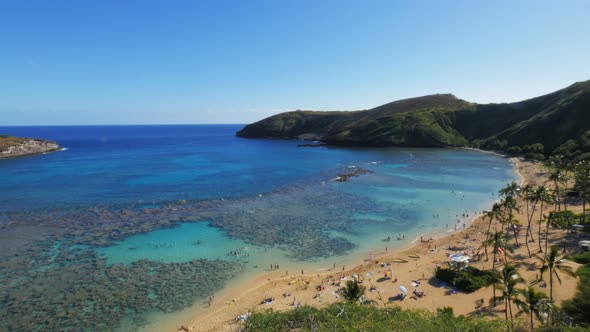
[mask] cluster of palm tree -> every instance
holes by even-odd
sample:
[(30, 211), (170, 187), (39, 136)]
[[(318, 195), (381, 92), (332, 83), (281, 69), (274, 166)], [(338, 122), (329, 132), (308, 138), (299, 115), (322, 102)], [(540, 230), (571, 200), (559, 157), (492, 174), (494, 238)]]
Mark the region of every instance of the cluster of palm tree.
[(575, 182), (575, 188), (579, 196), (582, 200), (583, 208), (583, 220), (584, 224), (587, 220), (586, 211), (586, 203), (590, 201), (590, 161), (583, 161), (576, 163), (573, 167)]
[[(548, 298), (545, 293), (537, 291), (531, 286), (524, 288), (516, 288), (520, 284), (524, 284), (525, 280), (519, 275), (514, 265), (506, 263), (500, 272), (497, 272), (492, 275), (491, 285), (493, 285), (493, 296), (490, 302), (494, 306), (500, 301), (504, 303), (506, 319), (510, 322), (513, 329), (513, 317), (523, 314), (528, 314), (530, 326), (532, 331), (534, 324), (534, 317), (543, 324), (548, 323), (554, 308), (553, 291), (553, 286), (554, 277), (561, 283), (561, 278), (560, 274), (564, 272), (571, 276), (576, 276), (571, 267), (564, 265), (557, 247), (553, 246), (549, 254), (538, 258), (542, 260), (541, 275), (541, 280), (544, 272), (549, 271), (549, 284), (550, 294)], [(515, 315), (513, 312), (513, 303), (519, 310)], [(500, 291), (500, 295), (496, 296), (496, 291)]]
[[(568, 171), (551, 169), (548, 181), (552, 182), (554, 188), (550, 188), (544, 184), (536, 186), (527, 185), (520, 187), (514, 181), (499, 191), (501, 199), (499, 203), (495, 203), (491, 211), (484, 211), (484, 217), (488, 219), (488, 228), (484, 245), (486, 260), (489, 260), (488, 246), (492, 246), (494, 250), (494, 265), (497, 251), (501, 252), (507, 259), (507, 252), (511, 252), (511, 246), (507, 244), (510, 237), (514, 240), (514, 246), (520, 246), (518, 233), (521, 226), (519, 221), (515, 216), (515, 212), (521, 212), (517, 203), (519, 198), (524, 202), (526, 209), (526, 230), (524, 242), (526, 246), (529, 257), (533, 256), (529, 243), (538, 242), (538, 253), (548, 252), (550, 227), (556, 223), (561, 214), (545, 214), (548, 207), (554, 206), (554, 212), (565, 211), (567, 206), (565, 195), (567, 188)], [(580, 196), (584, 201), (584, 216), (585, 214), (585, 202), (590, 199), (590, 163), (582, 162), (575, 169), (576, 188)], [(501, 229), (492, 232), (492, 224), (496, 221), (501, 225)], [(537, 240), (532, 230), (532, 225), (534, 221), (536, 214)]]
[[(486, 260), (489, 260), (488, 245), (493, 248), (492, 276), (490, 283), (493, 287), (493, 296), (490, 302), (495, 307), (499, 301), (504, 303), (506, 319), (512, 323), (514, 316), (528, 314), (532, 330), (535, 318), (543, 324), (548, 323), (554, 306), (553, 290), (555, 279), (561, 284), (561, 274), (564, 273), (576, 277), (572, 268), (563, 264), (563, 258), (556, 246), (549, 247), (549, 232), (552, 225), (565, 222), (559, 218), (568, 218), (567, 225), (571, 225), (571, 215), (562, 211), (567, 211), (567, 197), (570, 189), (568, 180), (575, 179), (574, 189), (583, 203), (583, 222), (586, 222), (586, 204), (590, 199), (590, 162), (586, 161), (575, 163), (568, 162), (558, 156), (550, 157), (546, 165), (549, 169), (547, 182), (537, 186), (526, 185), (521, 188), (514, 182), (499, 190), (501, 201), (493, 205), (492, 210), (483, 212), (488, 224), (484, 245)], [(520, 197), (526, 208), (526, 231), (524, 240), (529, 257), (537, 257), (541, 263), (539, 279), (533, 282), (542, 282), (544, 273), (549, 272), (549, 296), (530, 287), (518, 288), (519, 284), (525, 283), (524, 279), (518, 274), (516, 268), (508, 262), (512, 248), (508, 240), (512, 237), (514, 246), (519, 246), (518, 230), (521, 226), (513, 213), (520, 212), (517, 201)], [(496, 270), (496, 256), (501, 254), (504, 262), (500, 270)], [(538, 253), (532, 254), (529, 244), (538, 242)], [(531, 227), (538, 215), (536, 240)], [(491, 231), (495, 220), (501, 227)], [(546, 215), (546, 210), (553, 205), (553, 211)], [(513, 314), (513, 303), (519, 311)], [(498, 290), (500, 296), (495, 296)]]
[(583, 160), (576, 162), (565, 159), (561, 156), (557, 155), (549, 158), (545, 164), (549, 170), (549, 181), (552, 181), (555, 189), (557, 209), (557, 211), (561, 211), (561, 207), (563, 204), (563, 209), (567, 211), (567, 203), (566, 198), (569, 192), (568, 188), (569, 180), (573, 178), (574, 180), (574, 185), (573, 189), (577, 192), (578, 196), (582, 201), (583, 207), (583, 222), (586, 222), (586, 205), (590, 200), (590, 160)]
[[(499, 191), (502, 198), (499, 203), (495, 203), (490, 211), (484, 211), (484, 216), (488, 218), (488, 228), (486, 234), (486, 238), (484, 242), (484, 249), (486, 257), (486, 261), (489, 260), (488, 246), (493, 246), (493, 262), (492, 267), (495, 266), (497, 252), (502, 254), (505, 261), (507, 258), (507, 251), (511, 251), (512, 247), (508, 245), (508, 238), (510, 230), (514, 232), (515, 246), (519, 245), (518, 241), (517, 230), (520, 225), (518, 221), (515, 217), (514, 213), (519, 211), (516, 199), (520, 194), (521, 189), (514, 181)], [(496, 229), (491, 233), (491, 227), (495, 219), (501, 226), (501, 230)]]

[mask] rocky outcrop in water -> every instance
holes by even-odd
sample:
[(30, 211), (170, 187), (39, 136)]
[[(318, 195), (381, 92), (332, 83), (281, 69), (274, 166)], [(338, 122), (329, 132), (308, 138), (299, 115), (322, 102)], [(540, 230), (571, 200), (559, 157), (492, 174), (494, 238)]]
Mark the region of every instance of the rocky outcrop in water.
[(23, 156), (32, 155), (56, 151), (62, 149), (56, 142), (52, 141), (30, 138), (22, 138), (4, 135), (0, 135), (0, 159), (7, 158), (11, 158)]
[(349, 171), (345, 173), (338, 174), (338, 175), (334, 181), (339, 182), (345, 182), (349, 180), (349, 179), (353, 177), (357, 177), (361, 175), (369, 174), (373, 173), (373, 172), (363, 168), (353, 166), (351, 171)]

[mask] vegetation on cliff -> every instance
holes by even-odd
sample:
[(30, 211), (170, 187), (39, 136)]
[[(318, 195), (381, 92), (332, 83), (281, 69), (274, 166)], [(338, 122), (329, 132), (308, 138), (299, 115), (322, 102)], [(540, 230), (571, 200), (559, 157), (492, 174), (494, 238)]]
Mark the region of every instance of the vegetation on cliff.
[(0, 135), (0, 152), (5, 151), (9, 148), (16, 145), (24, 143), (27, 139), (6, 135)]
[(407, 146), (430, 147), (471, 146), (487, 149), (511, 150), (516, 153), (530, 153), (535, 156), (558, 153), (572, 159), (590, 159), (590, 80), (576, 83), (566, 88), (546, 95), (515, 103), (491, 104), (479, 104), (467, 102), (449, 94), (440, 94), (400, 100), (368, 110), (351, 112), (329, 112), (297, 111), (278, 114), (244, 127), (236, 134), (241, 137), (260, 138), (292, 138), (315, 139), (337, 145), (376, 146)]
[(305, 306), (286, 312), (277, 312), (271, 311), (255, 313), (249, 318), (243, 331), (403, 331), (502, 331), (507, 329), (508, 321), (498, 319), (492, 320), (481, 318), (474, 318), (462, 316), (456, 317), (450, 308), (439, 309), (438, 313), (432, 313), (422, 310), (403, 310), (399, 307), (379, 308), (375, 306), (358, 305), (347, 303), (337, 303), (321, 309)]

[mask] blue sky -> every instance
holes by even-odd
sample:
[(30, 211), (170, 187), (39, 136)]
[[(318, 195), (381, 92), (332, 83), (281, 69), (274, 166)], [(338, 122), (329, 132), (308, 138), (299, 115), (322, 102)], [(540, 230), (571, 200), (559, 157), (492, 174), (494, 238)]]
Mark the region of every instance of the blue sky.
[(341, 110), (365, 109), (399, 99), (435, 93), (452, 93), (465, 100), (482, 103), (517, 101), (550, 92), (579, 81), (590, 79), (590, 1), (344, 1), (245, 1), (120, 0), (116, 1), (0, 0), (0, 125), (223, 123), (248, 123), (279, 112), (296, 109)]

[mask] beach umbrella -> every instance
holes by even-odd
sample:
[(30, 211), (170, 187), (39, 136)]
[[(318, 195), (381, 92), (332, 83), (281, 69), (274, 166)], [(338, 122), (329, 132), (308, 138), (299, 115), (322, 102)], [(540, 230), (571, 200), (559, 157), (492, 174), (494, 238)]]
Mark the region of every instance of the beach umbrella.
[(407, 293), (407, 289), (402, 285), (400, 285), (399, 288), (403, 293)]

